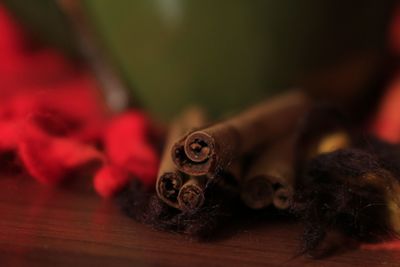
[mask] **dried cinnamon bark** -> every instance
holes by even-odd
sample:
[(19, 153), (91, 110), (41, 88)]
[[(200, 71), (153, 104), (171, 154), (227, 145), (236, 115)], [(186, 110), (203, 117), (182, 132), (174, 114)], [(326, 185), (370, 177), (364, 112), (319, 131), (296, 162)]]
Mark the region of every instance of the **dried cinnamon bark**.
[(196, 210), (202, 206), (205, 200), (204, 189), (205, 189), (206, 177), (190, 177), (181, 188), (179, 192), (178, 197), (179, 209), (186, 211), (192, 211)]
[(272, 204), (279, 209), (286, 209), (288, 208), (293, 195), (294, 181), (294, 148), (295, 140), (291, 135), (275, 142), (269, 146), (266, 147), (263, 151), (252, 163), (242, 183), (241, 197), (247, 206), (253, 209), (262, 209)]
[(168, 205), (179, 209), (178, 198), (179, 191), (184, 183), (184, 175), (177, 170), (172, 160), (170, 153), (174, 143), (177, 139), (184, 135), (189, 131), (204, 125), (206, 119), (204, 114), (199, 108), (191, 108), (186, 110), (183, 115), (172, 123), (168, 134), (163, 155), (161, 161), (161, 163), (158, 174), (158, 178), (156, 184), (156, 191), (159, 198)]
[[(211, 187), (218, 187), (220, 188), (231, 196), (238, 196), (239, 192), (239, 186), (238, 181), (239, 181), (242, 169), (242, 165), (241, 161), (237, 160), (231, 164), (221, 173), (219, 178), (215, 180), (209, 180), (209, 177), (203, 176), (191, 176), (180, 189), (178, 197), (179, 209), (183, 211), (189, 212), (193, 212), (197, 210), (202, 207), (205, 201), (205, 190), (206, 186)], [(219, 196), (214, 196), (217, 198)]]
[(262, 144), (269, 142), (293, 129), (301, 116), (308, 108), (309, 104), (309, 100), (305, 94), (299, 90), (293, 90), (283, 95), (276, 97), (258, 105), (236, 116), (206, 128), (192, 132), (178, 142), (176, 144), (172, 152), (173, 159), (178, 169), (187, 174), (196, 176), (203, 175), (207, 175), (212, 178), (214, 177), (230, 163), (234, 159), (252, 150)]
[(175, 171), (171, 171), (160, 174), (156, 184), (156, 188), (157, 194), (161, 200), (170, 206), (177, 208), (179, 208), (179, 206), (177, 200), (178, 194), (183, 182), (183, 177), (179, 172)]
[(246, 205), (250, 208), (255, 209), (260, 209), (264, 208), (268, 206), (272, 203), (273, 194), (273, 190), (272, 185), (267, 177), (262, 175), (250, 177), (242, 184), (241, 189), (241, 198)]

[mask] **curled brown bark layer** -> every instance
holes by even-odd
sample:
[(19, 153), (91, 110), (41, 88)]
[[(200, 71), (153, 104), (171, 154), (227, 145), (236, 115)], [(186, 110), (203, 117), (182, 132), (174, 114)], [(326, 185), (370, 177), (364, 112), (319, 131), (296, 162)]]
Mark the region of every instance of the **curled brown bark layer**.
[(173, 160), (179, 170), (189, 175), (196, 175), (194, 176), (206, 175), (210, 177), (214, 177), (235, 159), (255, 149), (260, 145), (270, 142), (279, 137), (294, 129), (299, 119), (309, 107), (309, 99), (302, 91), (292, 90), (285, 94), (271, 99), (253, 107), (238, 115), (208, 127), (192, 132), (177, 142), (172, 151)]

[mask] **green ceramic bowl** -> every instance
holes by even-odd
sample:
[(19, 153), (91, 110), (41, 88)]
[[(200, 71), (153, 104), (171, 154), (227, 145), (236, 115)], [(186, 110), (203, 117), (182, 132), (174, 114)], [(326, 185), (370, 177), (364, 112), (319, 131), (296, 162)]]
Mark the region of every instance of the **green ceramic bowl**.
[(168, 118), (185, 106), (194, 103), (203, 105), (214, 115), (242, 108), (274, 92), (278, 89), (290, 86), (299, 73), (304, 73), (308, 69), (332, 63), (339, 58), (360, 50), (381, 50), (385, 41), (385, 29), (392, 1), (332, 1), (320, 0), (291, 1), (241, 0), (127, 0), (111, 1), (107, 0), (85, 0), (86, 7), (103, 40), (128, 78), (137, 97), (147, 108), (157, 115)]
[[(298, 77), (308, 71), (335, 64), (360, 51), (371, 53), (382, 53), (386, 40), (386, 27), (391, 14), (393, 0), (358, 0), (348, 1), (326, 0), (281, 1), (255, 0), (82, 0), (85, 10), (103, 44), (108, 50), (112, 58), (127, 79), (137, 101), (159, 118), (170, 118), (185, 106), (199, 103), (214, 115), (238, 110), (269, 95), (294, 84)], [(18, 12), (29, 26), (53, 43), (68, 47), (69, 38), (62, 19), (57, 18), (60, 12), (55, 10), (53, 0), (34, 1), (16, 0), (3, 0)]]

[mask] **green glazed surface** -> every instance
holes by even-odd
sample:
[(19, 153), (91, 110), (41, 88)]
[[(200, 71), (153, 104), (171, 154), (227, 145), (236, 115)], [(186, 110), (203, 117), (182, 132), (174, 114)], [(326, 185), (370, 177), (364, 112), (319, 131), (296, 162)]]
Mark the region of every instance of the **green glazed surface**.
[(385, 42), (385, 30), (390, 1), (339, 1), (309, 0), (305, 1), (217, 0), (120, 0), (116, 1), (102, 0), (85, 0), (86, 7), (104, 42), (110, 49), (114, 58), (128, 78), (136, 96), (148, 109), (158, 116), (169, 118), (185, 106), (194, 103), (202, 105), (214, 115), (240, 109), (291, 84), (298, 74), (322, 64), (328, 64), (354, 50), (371, 49), (379, 50)]
[[(381, 54), (386, 43), (387, 26), (392, 10), (392, 0), (359, 0), (347, 1), (327, 0), (279, 1), (265, 0), (83, 0), (84, 8), (102, 43), (129, 84), (136, 101), (158, 118), (169, 119), (187, 105), (195, 104), (202, 105), (214, 116), (238, 110), (293, 84), (297, 77), (311, 70), (337, 63), (356, 52), (367, 51)], [(69, 31), (64, 19), (52, 0), (31, 1), (19, 0), (3, 0), (29, 28), (44, 40), (70, 51), (74, 50)]]

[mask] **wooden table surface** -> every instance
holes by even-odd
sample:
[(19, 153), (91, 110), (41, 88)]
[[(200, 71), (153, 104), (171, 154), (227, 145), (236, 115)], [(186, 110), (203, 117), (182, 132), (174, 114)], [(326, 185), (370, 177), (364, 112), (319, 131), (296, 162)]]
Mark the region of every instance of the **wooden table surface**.
[(194, 241), (177, 234), (156, 231), (135, 222), (123, 215), (113, 201), (100, 199), (90, 188), (90, 178), (79, 186), (70, 185), (59, 188), (50, 188), (38, 185), (28, 177), (3, 176), (0, 179), (0, 266), (169, 266), (333, 266), (400, 266), (400, 252), (353, 250), (322, 260), (313, 260), (304, 256), (293, 258), (298, 248), (298, 237), (302, 227), (294, 222), (269, 221), (256, 225), (243, 224), (229, 235), (210, 242), (202, 242)]

